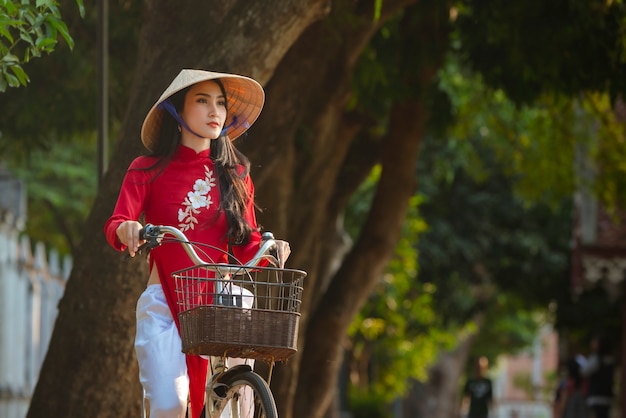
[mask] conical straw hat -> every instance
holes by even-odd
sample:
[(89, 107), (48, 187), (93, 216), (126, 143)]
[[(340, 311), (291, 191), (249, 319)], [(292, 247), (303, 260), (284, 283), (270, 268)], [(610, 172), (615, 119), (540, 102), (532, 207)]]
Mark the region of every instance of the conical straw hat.
[(183, 69), (172, 82), (149, 111), (143, 123), (141, 131), (141, 138), (144, 145), (148, 150), (152, 150), (152, 146), (157, 140), (163, 116), (166, 111), (158, 105), (177, 92), (196, 83), (209, 80), (219, 79), (222, 83), (226, 92), (228, 107), (228, 115), (224, 126), (228, 127), (227, 134), (230, 139), (234, 140), (245, 132), (257, 119), (263, 106), (265, 97), (263, 89), (260, 84), (251, 78), (239, 75), (191, 69)]

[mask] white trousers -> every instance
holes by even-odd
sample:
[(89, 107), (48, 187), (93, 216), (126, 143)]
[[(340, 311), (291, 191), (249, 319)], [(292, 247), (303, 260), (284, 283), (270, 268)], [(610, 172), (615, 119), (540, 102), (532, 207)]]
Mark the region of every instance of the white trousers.
[[(135, 350), (139, 366), (139, 378), (144, 390), (144, 394), (150, 405), (150, 418), (185, 418), (189, 389), (189, 381), (185, 356), (182, 352), (182, 343), (175, 323), (160, 284), (154, 284), (148, 286), (137, 301), (136, 320)], [(252, 294), (246, 290), (233, 285), (230, 294), (243, 294), (243, 306), (251, 308), (253, 299)], [(250, 360), (229, 358), (226, 363), (230, 367), (239, 364), (247, 363), (253, 367), (254, 362)], [(222, 418), (230, 417), (230, 411), (224, 411)]]
[(189, 385), (185, 356), (182, 352), (182, 345), (179, 334), (160, 284), (155, 284), (147, 287), (138, 300), (136, 313), (137, 327), (135, 339), (135, 349), (139, 367), (139, 377), (145, 393), (145, 397), (150, 401), (150, 418), (184, 418), (186, 413)]

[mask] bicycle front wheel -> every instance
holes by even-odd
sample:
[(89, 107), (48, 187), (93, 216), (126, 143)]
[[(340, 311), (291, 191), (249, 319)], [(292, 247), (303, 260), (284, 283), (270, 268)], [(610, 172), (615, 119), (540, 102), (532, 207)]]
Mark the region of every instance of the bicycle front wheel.
[(207, 402), (208, 414), (210, 418), (278, 418), (275, 402), (267, 382), (257, 374), (251, 371), (244, 372), (226, 376), (220, 381), (224, 386), (225, 392), (218, 397), (212, 394), (211, 399)]

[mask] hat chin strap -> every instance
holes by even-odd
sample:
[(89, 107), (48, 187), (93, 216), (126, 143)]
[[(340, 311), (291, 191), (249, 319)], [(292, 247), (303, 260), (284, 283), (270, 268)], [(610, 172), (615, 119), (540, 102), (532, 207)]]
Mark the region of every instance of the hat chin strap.
[[(186, 130), (200, 138), (204, 138), (205, 137), (193, 131), (181, 117), (179, 113), (176, 110), (174, 106), (169, 99), (167, 99), (158, 104), (157, 108), (161, 110), (165, 110)], [(232, 127), (237, 125), (238, 119), (236, 115), (234, 115), (231, 123), (223, 128), (219, 136), (224, 136), (227, 134), (227, 130)]]

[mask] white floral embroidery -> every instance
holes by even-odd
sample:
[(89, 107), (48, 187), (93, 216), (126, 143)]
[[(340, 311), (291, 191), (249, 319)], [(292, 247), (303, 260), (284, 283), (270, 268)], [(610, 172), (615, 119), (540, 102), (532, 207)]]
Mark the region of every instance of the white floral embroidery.
[(198, 209), (207, 206), (207, 196), (202, 195), (198, 192), (189, 192), (188, 194), (188, 198), (191, 203), (191, 204), (194, 209)]
[(198, 221), (195, 215), (200, 214), (200, 209), (210, 207), (212, 203), (211, 198), (209, 194), (212, 188), (215, 187), (215, 179), (213, 175), (213, 171), (204, 166), (205, 170), (205, 178), (196, 180), (193, 186), (193, 190), (188, 193), (185, 199), (182, 203), (183, 207), (179, 209), (178, 213), (179, 227), (183, 232), (194, 228)]
[(193, 187), (195, 192), (201, 195), (206, 195), (210, 190), (212, 186), (208, 184), (206, 180), (203, 180), (197, 179)]

